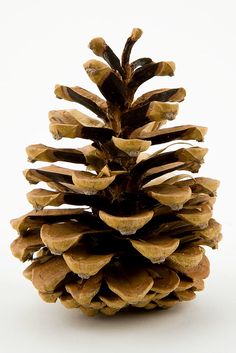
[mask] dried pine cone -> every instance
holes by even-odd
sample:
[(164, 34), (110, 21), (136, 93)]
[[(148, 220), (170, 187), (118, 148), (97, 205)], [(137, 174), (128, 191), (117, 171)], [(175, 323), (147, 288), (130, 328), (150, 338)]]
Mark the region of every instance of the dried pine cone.
[[(23, 274), (31, 281), (44, 301), (52, 303), (59, 299), (66, 308), (79, 308), (88, 315), (100, 313), (112, 315), (122, 309), (134, 307), (149, 309), (171, 307), (180, 301), (190, 300), (195, 297), (195, 292), (204, 289), (204, 279), (209, 275), (209, 263), (202, 246), (216, 247), (221, 238), (221, 226), (211, 217), (218, 181), (202, 177), (195, 178), (186, 172), (197, 173), (207, 152), (206, 148), (194, 147), (179, 148), (170, 151), (167, 146), (152, 154), (144, 153), (150, 146), (180, 140), (193, 140), (202, 142), (207, 129), (201, 126), (187, 125), (170, 128), (161, 128), (167, 121), (175, 118), (178, 112), (178, 103), (185, 98), (184, 88), (153, 90), (134, 100), (134, 94), (140, 85), (154, 76), (173, 76), (175, 67), (173, 62), (154, 62), (149, 58), (141, 58), (130, 63), (131, 49), (143, 32), (135, 28), (126, 43), (120, 60), (102, 38), (94, 38), (89, 45), (93, 52), (104, 59), (109, 65), (97, 60), (89, 60), (84, 66), (89, 78), (96, 83), (105, 100), (82, 88), (56, 85), (55, 93), (58, 98), (76, 102), (91, 110), (98, 118), (88, 116), (76, 110), (62, 110), (49, 112), (50, 130), (57, 140), (63, 137), (91, 139), (94, 143), (82, 148), (74, 149), (52, 148), (41, 144), (29, 146), (27, 152), (30, 161), (55, 162), (59, 161), (75, 163), (74, 170), (51, 165), (36, 169), (29, 169), (24, 172), (26, 179), (33, 184), (46, 182), (48, 189), (35, 189), (26, 195), (35, 210), (11, 222), (19, 236), (11, 245), (12, 253), (22, 261), (31, 261)], [(87, 165), (87, 171), (79, 171), (78, 164)], [(56, 208), (64, 204), (77, 206), (73, 208)], [(172, 173), (185, 170), (184, 174)]]

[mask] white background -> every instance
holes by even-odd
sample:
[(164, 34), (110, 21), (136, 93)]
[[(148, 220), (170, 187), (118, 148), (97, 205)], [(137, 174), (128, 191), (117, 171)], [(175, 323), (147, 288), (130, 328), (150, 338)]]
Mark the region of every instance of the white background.
[[(49, 0), (45, 1), (21, 0), (0, 0), (0, 39), (1, 159), (1, 226), (0, 249), (1, 274), (0, 283), (0, 353), (46, 352), (68, 353), (113, 352), (177, 352), (208, 353), (235, 352), (236, 282), (236, 237), (233, 222), (235, 215), (235, 88), (236, 84), (235, 15), (236, 9), (234, 1), (202, 0), (109, 1)], [(102, 317), (88, 318), (76, 310), (67, 310), (59, 303), (51, 306), (41, 301), (32, 285), (20, 275), (25, 266), (10, 255), (9, 244), (17, 236), (9, 225), (9, 220), (29, 211), (30, 207), (26, 201), (25, 195), (30, 189), (21, 172), (27, 165), (24, 149), (27, 145), (40, 142), (53, 146), (80, 146), (81, 142), (69, 140), (56, 142), (51, 137), (48, 130), (47, 112), (51, 109), (73, 108), (75, 104), (55, 99), (53, 92), (54, 84), (79, 85), (97, 92), (96, 88), (88, 79), (81, 64), (94, 56), (87, 47), (90, 38), (102, 35), (115, 51), (120, 54), (125, 40), (134, 26), (144, 29), (144, 35), (133, 50), (133, 58), (149, 56), (156, 60), (174, 60), (177, 65), (175, 78), (156, 78), (144, 84), (139, 93), (159, 87), (184, 86), (187, 90), (187, 98), (182, 104), (176, 124), (201, 124), (210, 127), (205, 144), (210, 150), (200, 174), (222, 180), (215, 209), (215, 216), (223, 225), (224, 238), (218, 250), (207, 250), (211, 263), (211, 275), (206, 282), (206, 289), (192, 302), (184, 303), (169, 311), (151, 312), (144, 314), (120, 315), (110, 318)]]

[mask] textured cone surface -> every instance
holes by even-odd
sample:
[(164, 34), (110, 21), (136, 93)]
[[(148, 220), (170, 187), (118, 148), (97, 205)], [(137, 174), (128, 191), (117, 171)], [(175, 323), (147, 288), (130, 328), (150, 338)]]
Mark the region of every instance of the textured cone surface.
[[(197, 291), (204, 290), (204, 280), (209, 274), (210, 264), (205, 254), (204, 245), (216, 249), (221, 238), (221, 226), (211, 217), (219, 181), (197, 175), (208, 149), (193, 145), (193, 141), (202, 142), (207, 131), (205, 127), (194, 125), (185, 125), (163, 128), (164, 124), (177, 117), (180, 102), (184, 100), (186, 93), (183, 87), (158, 89), (145, 93), (134, 100), (134, 96), (141, 84), (156, 76), (174, 76), (175, 64), (170, 61), (157, 62), (145, 56), (130, 63), (130, 57), (133, 46), (143, 33), (135, 27), (126, 42), (120, 60), (103, 38), (98, 37), (89, 42), (89, 47), (100, 60), (90, 59), (83, 66), (92, 83), (96, 84), (103, 98), (77, 86), (72, 87), (56, 84), (55, 93), (57, 98), (77, 103), (87, 109), (87, 114), (76, 109), (49, 111), (50, 131), (55, 139), (68, 138), (89, 139), (93, 142), (82, 148), (59, 148), (36, 144), (26, 148), (29, 162), (39, 161), (50, 164), (40, 167), (31, 168), (24, 171), (25, 178), (32, 184), (45, 183), (27, 194), (28, 201), (35, 209), (11, 222), (18, 235), (11, 245), (13, 255), (29, 265), (24, 271), (24, 276), (31, 281), (42, 299), (48, 303), (54, 303), (58, 300), (68, 309), (77, 308), (90, 317), (100, 313), (111, 316), (122, 310), (139, 310), (168, 309), (180, 302), (194, 299)], [(149, 153), (148, 147), (163, 144), (153, 153)], [(63, 167), (50, 163), (63, 162)], [(67, 163), (73, 163), (74, 168), (67, 167)]]

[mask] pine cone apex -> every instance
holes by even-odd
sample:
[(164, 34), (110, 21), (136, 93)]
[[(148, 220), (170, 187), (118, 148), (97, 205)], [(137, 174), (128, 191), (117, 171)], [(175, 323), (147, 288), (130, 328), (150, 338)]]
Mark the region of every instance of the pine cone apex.
[(136, 41), (142, 36), (143, 32), (140, 28), (134, 28), (132, 31), (131, 36), (131, 40)]

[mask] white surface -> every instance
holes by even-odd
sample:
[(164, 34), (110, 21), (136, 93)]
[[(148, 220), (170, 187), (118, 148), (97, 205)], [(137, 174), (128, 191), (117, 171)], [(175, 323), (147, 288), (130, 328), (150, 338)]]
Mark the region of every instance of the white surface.
[[(235, 352), (236, 280), (235, 253), (236, 243), (233, 225), (235, 214), (235, 190), (234, 186), (235, 170), (235, 64), (236, 60), (235, 43), (235, 1), (182, 1), (97, 1), (51, 1), (1, 0), (0, 22), (1, 50), (0, 60), (1, 134), (1, 224), (0, 253), (1, 270), (0, 331), (0, 353), (46, 352), (89, 352), (163, 352), (201, 352), (228, 353)], [(139, 93), (159, 87), (185, 86), (188, 94), (175, 123), (180, 125), (186, 123), (208, 125), (209, 131), (205, 145), (209, 147), (210, 151), (200, 175), (218, 178), (222, 181), (214, 216), (223, 223), (224, 238), (218, 251), (207, 250), (211, 261), (212, 271), (203, 293), (199, 293), (196, 301), (181, 304), (173, 310), (107, 318), (87, 318), (78, 311), (68, 311), (59, 304), (51, 305), (42, 302), (30, 283), (20, 274), (24, 267), (10, 254), (9, 245), (16, 235), (9, 225), (9, 219), (19, 216), (30, 209), (24, 194), (31, 189), (20, 172), (27, 167), (24, 149), (26, 145), (39, 142), (55, 146), (76, 146), (77, 141), (53, 141), (48, 131), (47, 111), (53, 109), (71, 108), (76, 105), (54, 99), (53, 88), (55, 83), (83, 86), (96, 92), (96, 87), (88, 80), (81, 63), (94, 56), (87, 47), (89, 40), (96, 36), (103, 36), (116, 52), (120, 53), (125, 40), (133, 27), (143, 27), (144, 35), (133, 51), (133, 57), (148, 56), (158, 60), (174, 60), (177, 65), (176, 76), (172, 78), (156, 78), (143, 85)]]

